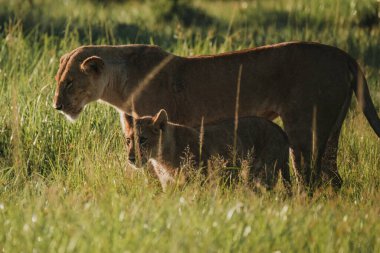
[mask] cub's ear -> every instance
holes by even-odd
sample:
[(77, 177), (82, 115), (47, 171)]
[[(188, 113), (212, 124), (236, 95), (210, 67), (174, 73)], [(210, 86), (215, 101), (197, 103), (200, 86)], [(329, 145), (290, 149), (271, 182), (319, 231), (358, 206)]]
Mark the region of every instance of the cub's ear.
[(88, 74), (94, 73), (95, 74), (100, 74), (104, 68), (105, 63), (104, 63), (103, 59), (97, 56), (91, 56), (84, 60), (81, 65), (81, 70)]
[(153, 118), (153, 126), (154, 126), (156, 130), (165, 130), (168, 122), (168, 117), (167, 112), (163, 109), (161, 109)]
[(123, 113), (121, 114), (122, 120), (122, 125), (125, 132), (129, 131), (133, 129), (133, 120), (134, 122), (133, 116), (129, 115), (125, 113)]

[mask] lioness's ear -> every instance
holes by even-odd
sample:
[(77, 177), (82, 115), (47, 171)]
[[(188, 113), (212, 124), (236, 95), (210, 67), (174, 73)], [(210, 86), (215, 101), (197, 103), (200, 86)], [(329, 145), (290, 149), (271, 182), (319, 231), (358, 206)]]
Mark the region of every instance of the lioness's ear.
[(153, 121), (153, 125), (157, 130), (161, 130), (160, 129), (164, 131), (167, 125), (168, 120), (168, 116), (166, 111), (163, 109), (162, 109), (154, 116)]
[(82, 64), (81, 65), (81, 70), (88, 74), (94, 73), (96, 74), (100, 74), (104, 67), (104, 63), (103, 59), (97, 56), (91, 56), (84, 60)]

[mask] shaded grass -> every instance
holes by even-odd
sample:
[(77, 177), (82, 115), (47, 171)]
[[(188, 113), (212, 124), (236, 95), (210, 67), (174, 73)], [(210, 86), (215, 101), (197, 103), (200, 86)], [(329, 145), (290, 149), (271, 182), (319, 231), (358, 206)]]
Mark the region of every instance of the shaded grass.
[[(102, 177), (99, 181), (88, 174), (86, 179), (78, 180), (74, 187), (57, 177), (50, 181), (42, 180), (37, 177), (31, 182), (24, 184), (22, 189), (8, 189), (7, 194), (8, 198), (3, 199), (0, 220), (4, 224), (1, 228), (6, 250), (19, 251), (27, 248), (42, 251), (94, 252), (109, 251), (119, 252), (123, 250), (136, 251), (197, 251), (201, 250), (216, 251), (233, 251), (256, 252), (267, 251), (334, 252), (338, 250), (349, 251), (377, 252), (379, 248), (377, 232), (379, 231), (378, 216), (379, 207), (370, 199), (379, 197), (377, 193), (362, 191), (362, 196), (369, 196), (353, 200), (346, 196), (322, 195), (311, 200), (299, 197), (291, 200), (282, 200), (270, 195), (260, 197), (245, 189), (238, 189), (233, 192), (207, 188), (203, 189), (188, 187), (183, 191), (164, 194), (156, 193), (156, 189), (135, 178), (133, 182), (127, 181), (122, 174), (107, 170), (101, 170)], [(25, 242), (21, 246), (20, 239)]]
[(354, 101), (344, 125), (340, 145), (338, 164), (344, 181), (343, 189), (337, 195), (327, 190), (318, 193), (310, 199), (298, 195), (286, 200), (277, 192), (259, 195), (242, 186), (235, 189), (207, 186), (200, 187), (195, 183), (165, 194), (143, 174), (131, 176), (125, 173), (126, 155), (118, 116), (114, 109), (101, 104), (90, 104), (75, 124), (69, 123), (51, 107), (55, 84), (53, 79), (60, 55), (84, 43), (155, 43), (172, 52), (181, 55), (208, 54), (290, 40), (312, 40), (338, 46), (356, 57), (365, 71), (376, 108), (380, 112), (380, 58), (377, 53), (380, 47), (380, 27), (374, 26), (369, 30), (358, 25), (358, 18), (354, 12), (363, 1), (324, 1), (317, 2), (287, 0), (275, 1), (251, 1), (245, 9), (241, 2), (211, 2), (195, 1), (195, 5), (214, 19), (206, 28), (195, 26), (184, 27), (175, 20), (167, 22), (155, 22), (149, 6), (132, 1), (104, 6), (77, 1), (36, 1), (37, 8), (16, 5), (22, 1), (0, 1), (0, 249), (6, 252), (34, 251), (47, 252), (67, 252), (178, 251), (197, 252), (201, 251), (284, 252), (380, 252), (379, 225), (380, 143)]

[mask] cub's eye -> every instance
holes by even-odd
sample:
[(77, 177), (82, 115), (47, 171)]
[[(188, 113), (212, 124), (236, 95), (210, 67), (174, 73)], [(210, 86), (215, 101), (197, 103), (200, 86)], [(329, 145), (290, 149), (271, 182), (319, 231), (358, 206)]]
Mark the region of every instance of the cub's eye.
[(130, 145), (131, 143), (131, 138), (127, 138), (126, 141), (127, 145)]
[(144, 137), (140, 137), (139, 140), (139, 144), (142, 145), (146, 143), (147, 139), (147, 138)]

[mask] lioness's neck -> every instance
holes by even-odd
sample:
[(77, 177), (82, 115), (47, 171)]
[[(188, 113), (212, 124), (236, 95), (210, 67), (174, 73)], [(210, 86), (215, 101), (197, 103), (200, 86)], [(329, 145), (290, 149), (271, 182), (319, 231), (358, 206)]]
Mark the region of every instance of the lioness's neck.
[(103, 91), (103, 93), (100, 99), (101, 100), (121, 110), (122, 110), (123, 104), (128, 98), (127, 94), (129, 89), (127, 82), (127, 73), (123, 68), (123, 64), (108, 63), (107, 69), (108, 81)]
[(105, 73), (108, 81), (99, 100), (105, 101), (122, 111), (127, 112), (131, 111), (132, 96), (138, 96), (140, 91), (144, 89), (146, 85), (150, 83), (153, 76), (157, 75), (166, 64), (174, 57), (161, 49), (159, 47), (146, 45), (130, 45), (132, 46), (119, 47), (115, 47), (111, 51), (103, 48), (99, 48), (99, 53), (106, 63)]

